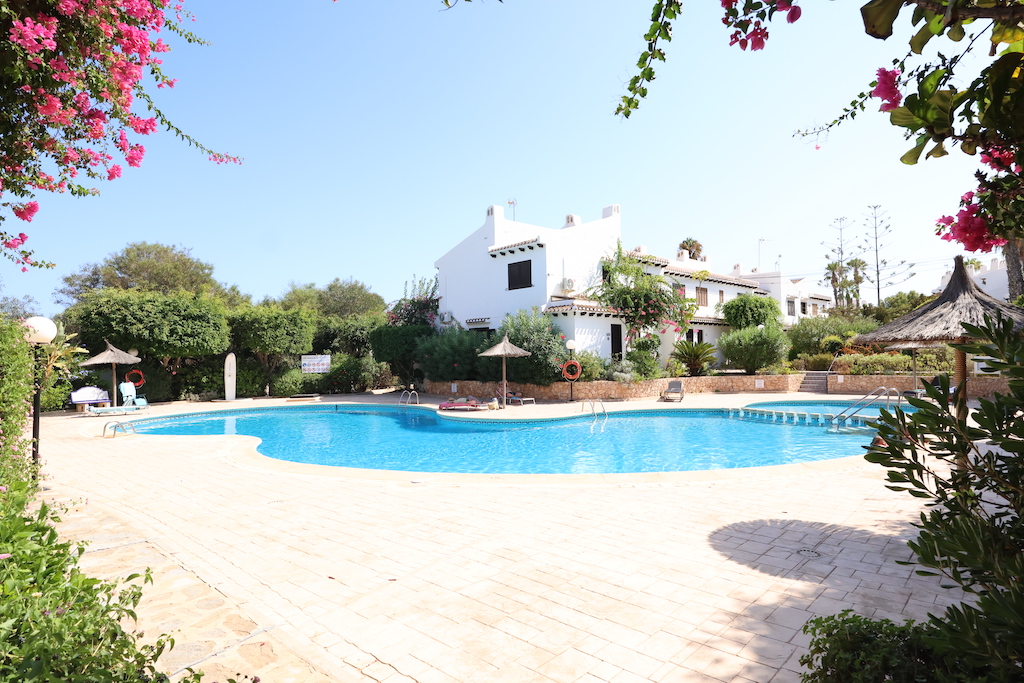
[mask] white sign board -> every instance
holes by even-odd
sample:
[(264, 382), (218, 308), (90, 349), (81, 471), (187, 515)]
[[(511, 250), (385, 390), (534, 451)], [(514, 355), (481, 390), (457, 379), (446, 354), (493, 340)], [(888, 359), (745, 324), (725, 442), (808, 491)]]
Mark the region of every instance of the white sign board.
[(301, 355), (301, 373), (326, 373), (330, 372), (331, 359), (331, 355)]
[(224, 377), (225, 391), (225, 401), (236, 401), (236, 358), (233, 353), (229, 353), (225, 359)]

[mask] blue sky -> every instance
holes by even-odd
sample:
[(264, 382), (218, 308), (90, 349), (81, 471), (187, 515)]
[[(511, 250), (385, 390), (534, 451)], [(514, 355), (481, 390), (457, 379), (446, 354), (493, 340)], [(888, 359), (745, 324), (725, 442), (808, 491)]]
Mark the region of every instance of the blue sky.
[(907, 46), (901, 33), (886, 43), (864, 36), (856, 3), (806, 3), (801, 21), (774, 25), (765, 51), (749, 54), (729, 45), (718, 2), (688, 2), (648, 99), (628, 121), (612, 115), (643, 47), (652, 2), (481, 0), (443, 11), (440, 0), (395, 0), (389, 3), (316, 0), (188, 0), (197, 22), (189, 25), (212, 45), (196, 46), (174, 41), (164, 71), (180, 80), (172, 91), (157, 91), (159, 106), (177, 125), (213, 149), (244, 157), (242, 166), (217, 165), (165, 132), (146, 139), (147, 159), (93, 198), (39, 196), (41, 210), (29, 226), (11, 220), (6, 227), (26, 230), (37, 257), (57, 262), (55, 270), (24, 273), (0, 264), (3, 296), (35, 296), (45, 315), (60, 312), (51, 295), (63, 276), (139, 240), (180, 245), (215, 266), (215, 278), (259, 298), (283, 294), (290, 282), (325, 284), (336, 277), (362, 281), (390, 302), (402, 295), (404, 282), (434, 273), (433, 262), (483, 222), (486, 207), (516, 198), (518, 220), (556, 228), (570, 212), (592, 221), (613, 202), (622, 206), (624, 245), (671, 257), (680, 239), (693, 236), (703, 243), (713, 270), (727, 273), (736, 262), (755, 266), (761, 237), (761, 269), (820, 277), (835, 218), (848, 217), (853, 237), (861, 236), (868, 205), (882, 205), (894, 230), (884, 257), (917, 261), (918, 278), (890, 290), (932, 290), (959, 250), (933, 236), (935, 218), (956, 211), (959, 195), (972, 188), (976, 160), (959, 152), (911, 167), (898, 162), (909, 145), (883, 114), (868, 112), (833, 132), (820, 146), (792, 133), (830, 120)]

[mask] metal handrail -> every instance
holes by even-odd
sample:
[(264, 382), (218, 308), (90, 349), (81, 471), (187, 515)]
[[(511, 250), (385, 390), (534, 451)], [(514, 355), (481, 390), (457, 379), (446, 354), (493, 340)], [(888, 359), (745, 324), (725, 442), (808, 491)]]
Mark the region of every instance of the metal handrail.
[(133, 424), (129, 422), (126, 423), (118, 421), (110, 421), (103, 426), (102, 438), (106, 437), (107, 428), (113, 425), (112, 430), (112, 438), (115, 438), (118, 428), (121, 428), (127, 434), (126, 427), (130, 427), (133, 434), (137, 434)]
[(584, 412), (587, 404), (589, 404), (592, 410), (592, 414), (596, 417), (597, 415), (596, 408), (599, 403), (603, 413), (607, 417), (607, 409), (603, 402), (603, 399), (595, 399), (589, 398), (583, 400), (581, 403), (581, 412)]
[(418, 392), (414, 390), (403, 390), (398, 402), (401, 406), (404, 398), (406, 406), (411, 405), (411, 399), (415, 396), (417, 405), (420, 404)]
[(890, 408), (890, 399), (893, 394), (897, 397), (897, 406), (902, 402), (902, 395), (898, 389), (879, 386), (845, 409), (833, 418), (832, 423), (837, 425), (846, 420), (851, 418), (865, 408), (879, 401), (884, 397), (886, 400), (886, 408)]

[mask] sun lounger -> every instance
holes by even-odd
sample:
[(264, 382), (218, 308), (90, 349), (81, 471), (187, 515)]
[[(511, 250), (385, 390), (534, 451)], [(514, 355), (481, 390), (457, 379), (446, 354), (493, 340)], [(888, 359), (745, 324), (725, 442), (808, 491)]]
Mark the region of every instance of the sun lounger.
[(673, 380), (668, 383), (668, 387), (662, 393), (661, 398), (665, 401), (681, 401), (684, 395), (682, 382), (678, 380)]
[(477, 401), (475, 398), (458, 398), (453, 400), (444, 402), (438, 405), (440, 410), (487, 410), (490, 404)]
[(71, 403), (77, 406), (79, 411), (83, 411), (88, 406), (94, 404), (110, 404), (110, 398), (107, 391), (95, 386), (83, 387), (70, 393), (70, 399)]
[(85, 412), (89, 414), (98, 415), (125, 414), (148, 409), (149, 405), (145, 396), (136, 394), (134, 384), (130, 382), (125, 382), (119, 385), (123, 400), (123, 404), (115, 407), (95, 407), (91, 405), (86, 405)]

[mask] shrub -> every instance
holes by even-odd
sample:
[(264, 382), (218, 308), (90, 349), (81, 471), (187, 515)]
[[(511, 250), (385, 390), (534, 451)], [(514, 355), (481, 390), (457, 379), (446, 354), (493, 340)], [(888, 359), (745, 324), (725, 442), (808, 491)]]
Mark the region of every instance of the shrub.
[(11, 481), (26, 480), (30, 477), (31, 460), (23, 457), (28, 447), (28, 440), (24, 438), (27, 419), (27, 408), (32, 392), (32, 369), (29, 345), (24, 340), (24, 330), (20, 324), (0, 318), (0, 485), (10, 485)]
[(401, 326), (385, 326), (376, 328), (369, 333), (369, 339), (373, 355), (378, 361), (389, 363), (394, 374), (398, 375), (402, 383), (407, 384), (412, 380), (413, 368), (416, 358), (416, 350), (417, 340), (422, 337), (427, 337), (434, 334), (434, 328), (428, 325), (403, 325)]
[(878, 354), (851, 354), (840, 356), (836, 359), (833, 369), (836, 373), (855, 375), (889, 375), (906, 372), (912, 369), (912, 357), (895, 352)]
[(70, 381), (62, 378), (53, 380), (51, 385), (44, 388), (41, 393), (40, 400), (42, 410), (47, 411), (55, 411), (64, 410), (68, 404), (72, 388)]
[(391, 385), (393, 378), (390, 372), (390, 367), (387, 363), (377, 362), (371, 357), (356, 357), (343, 354), (334, 354), (332, 358), (331, 372), (320, 377), (320, 391), (327, 393), (354, 393), (376, 388), (382, 388)]
[(651, 379), (660, 377), (665, 374), (659, 364), (658, 349), (660, 345), (660, 338), (653, 336), (648, 336), (636, 339), (631, 350), (626, 353), (626, 359), (633, 363), (634, 372), (638, 379)]
[(828, 335), (821, 339), (820, 346), (823, 354), (828, 354), (834, 357), (838, 353), (844, 348), (847, 340), (837, 335)]
[(634, 367), (632, 362), (628, 360), (620, 360), (612, 363), (606, 371), (604, 378), (609, 381), (628, 382), (632, 382), (637, 381), (638, 377), (634, 371)]
[[(169, 680), (156, 666), (156, 660), (164, 650), (174, 646), (168, 635), (160, 636), (153, 645), (140, 645), (141, 634), (125, 630), (121, 624), (132, 618), (141, 596), (141, 587), (135, 581), (151, 582), (149, 575), (133, 574), (120, 583), (103, 582), (84, 576), (76, 564), (82, 550), (60, 540), (52, 524), (58, 520), (45, 503), (40, 503), (30, 512), (27, 482), (11, 482), (0, 500), (0, 548), (5, 558), (0, 563), (0, 584), (4, 589), (4, 599), (0, 601), (0, 621), (5, 625), (0, 632), (0, 681), (120, 681)], [(188, 674), (182, 682), (198, 683), (201, 674)]]
[(417, 340), (415, 355), (425, 376), (434, 381), (446, 382), (458, 380), (475, 380), (482, 379), (477, 365), (483, 360), (478, 356), (479, 352), (491, 345), (480, 333), (459, 328), (451, 328), (436, 335), (428, 337), (422, 337)]
[(801, 319), (787, 331), (793, 349), (796, 354), (815, 354), (823, 352), (822, 341), (828, 336), (836, 336), (844, 340), (849, 339), (851, 334), (859, 334), (869, 332), (877, 328), (879, 324), (876, 320), (862, 317), (848, 319), (835, 316), (828, 317), (810, 317)]
[[(801, 369), (812, 371), (825, 371), (833, 367), (833, 362), (835, 358), (834, 354), (824, 353), (819, 354), (799, 354), (798, 359), (802, 364)], [(796, 368), (795, 361), (793, 368)]]
[(236, 362), (236, 397), (253, 397), (265, 395), (266, 384), (265, 377), (262, 369), (254, 359), (238, 358)]
[(575, 355), (575, 359), (581, 364), (581, 374), (579, 380), (584, 382), (600, 380), (604, 376), (606, 369), (606, 362), (597, 353), (590, 351), (584, 351)]
[(873, 620), (845, 611), (835, 616), (815, 617), (804, 625), (803, 632), (813, 637), (808, 652), (800, 658), (800, 663), (810, 670), (801, 677), (802, 683), (916, 683), (920, 681), (948, 680), (969, 681), (968, 670), (953, 659), (947, 660), (935, 650), (930, 640), (934, 635), (934, 629), (908, 620), (904, 625), (898, 625), (887, 619)]
[(329, 316), (319, 321), (313, 341), (313, 353), (322, 354), (328, 353), (332, 354), (341, 353), (358, 357), (362, 357), (370, 354), (369, 335), (373, 330), (386, 324), (387, 316), (385, 312), (369, 312), (345, 317)]
[(789, 342), (785, 332), (779, 328), (770, 326), (763, 328), (752, 327), (732, 331), (721, 336), (718, 341), (718, 348), (729, 363), (744, 370), (748, 374), (753, 374), (758, 370), (780, 362), (785, 358), (789, 348)]

